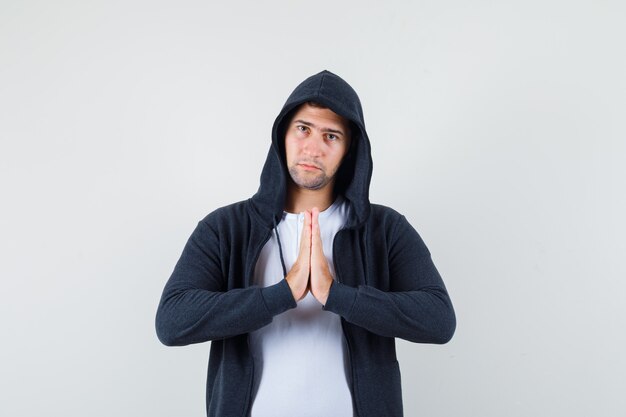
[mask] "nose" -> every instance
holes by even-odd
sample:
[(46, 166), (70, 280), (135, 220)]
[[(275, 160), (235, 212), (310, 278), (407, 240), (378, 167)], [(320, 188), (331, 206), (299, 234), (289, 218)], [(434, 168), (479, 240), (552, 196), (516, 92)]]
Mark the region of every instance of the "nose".
[(324, 139), (322, 134), (314, 132), (307, 138), (304, 144), (303, 149), (306, 154), (314, 157), (318, 157), (322, 155), (323, 151)]

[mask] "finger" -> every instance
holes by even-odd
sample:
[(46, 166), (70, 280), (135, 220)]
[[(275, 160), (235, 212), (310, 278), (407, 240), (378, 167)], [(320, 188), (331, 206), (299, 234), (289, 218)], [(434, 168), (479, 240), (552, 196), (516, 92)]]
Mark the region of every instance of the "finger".
[(303, 244), (305, 248), (310, 249), (311, 245), (311, 212), (307, 210), (304, 214), (305, 214), (303, 229), (302, 234), (303, 232), (302, 238)]
[(307, 233), (309, 237), (311, 236), (312, 216), (312, 215), (311, 211), (308, 210), (305, 212), (304, 229)]
[(318, 227), (319, 223), (319, 209), (316, 207), (315, 207), (311, 210), (312, 220), (312, 228), (314, 228)]
[(316, 248), (317, 251), (321, 245), (321, 239), (319, 223), (319, 209), (313, 207), (312, 214), (312, 226), (311, 230), (312, 234), (312, 247)]

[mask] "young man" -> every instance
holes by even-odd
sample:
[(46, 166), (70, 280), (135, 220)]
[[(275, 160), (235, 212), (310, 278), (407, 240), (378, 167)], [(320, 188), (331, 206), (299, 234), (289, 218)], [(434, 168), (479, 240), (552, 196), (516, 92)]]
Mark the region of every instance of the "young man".
[(442, 280), (422, 239), (404, 216), (390, 208), (369, 202), (369, 185), (373, 166), (359, 96), (343, 79), (326, 70), (307, 78), (290, 95), (273, 125), (272, 140), (257, 193), (249, 199), (215, 210), (197, 224), (165, 288), (157, 311), (156, 326), (159, 339), (166, 345), (183, 345), (211, 341), (207, 386), (207, 415), (225, 417), (309, 416), (360, 417), (402, 416), (400, 373), (395, 351), (395, 337), (422, 343), (446, 343), (453, 335), (456, 323), (453, 308)]

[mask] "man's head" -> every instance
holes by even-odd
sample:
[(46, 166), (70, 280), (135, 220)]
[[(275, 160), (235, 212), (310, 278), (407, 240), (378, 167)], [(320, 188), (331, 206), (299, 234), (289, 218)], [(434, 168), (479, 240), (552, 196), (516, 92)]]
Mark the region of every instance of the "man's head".
[(291, 179), (298, 187), (313, 190), (318, 190), (328, 186), (333, 187), (336, 174), (350, 148), (351, 140), (350, 124), (348, 120), (329, 109), (315, 102), (307, 102), (297, 107), (285, 130), (285, 153), (287, 165)]

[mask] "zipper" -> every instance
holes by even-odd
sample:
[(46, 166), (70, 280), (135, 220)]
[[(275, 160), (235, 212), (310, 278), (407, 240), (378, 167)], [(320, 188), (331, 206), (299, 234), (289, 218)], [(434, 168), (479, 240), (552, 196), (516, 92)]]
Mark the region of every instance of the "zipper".
[[(355, 387), (356, 385), (356, 376), (354, 370), (354, 364), (352, 354), (352, 350), (349, 336), (345, 328), (345, 319), (342, 317), (340, 317), (340, 321), (345, 340), (347, 345), (348, 351), (348, 356), (350, 364), (351, 376), (351, 390), (353, 397), (353, 404), (356, 417), (360, 415), (359, 411), (358, 406), (357, 396)], [(333, 242), (332, 248), (333, 254), (333, 260), (338, 260), (336, 250), (336, 239), (340, 232), (347, 228), (344, 226), (336, 233)], [(342, 283), (340, 277), (339, 266), (339, 262), (334, 261), (335, 270), (337, 282)]]
[[(350, 363), (351, 377), (351, 390), (353, 397), (353, 404), (356, 417), (360, 415), (359, 411), (356, 391), (355, 387), (356, 383), (356, 376), (354, 370), (354, 364), (352, 354), (352, 349), (349, 337), (345, 327), (345, 319), (340, 316), (340, 321), (348, 352), (348, 356)], [(254, 364), (254, 359), (252, 356), (252, 376), (248, 385), (247, 395), (247, 403), (244, 409), (243, 417), (247, 417), (251, 406), (251, 394), (254, 377), (254, 373), (255, 369)], [(254, 258), (253, 265), (256, 265), (257, 262), (263, 247), (270, 238), (273, 229), (270, 230), (260, 246)], [(335, 235), (333, 239), (332, 252), (333, 250), (333, 260), (338, 259), (336, 245), (337, 236), (344, 230), (349, 228), (344, 225)], [(342, 283), (340, 276), (338, 262), (335, 262), (335, 268), (336, 278), (339, 283)], [(248, 350), (250, 353), (250, 337), (248, 332), (246, 337), (247, 339)], [(252, 276), (251, 272), (248, 276)], [(254, 270), (253, 266), (252, 273)]]
[[(243, 417), (247, 417), (250, 410), (251, 404), (251, 393), (254, 380), (255, 367), (255, 363), (254, 358), (251, 354), (250, 343), (250, 335), (249, 331), (246, 335), (248, 350), (251, 358), (252, 368), (252, 373), (248, 387), (247, 394), (246, 405), (244, 409)], [(263, 243), (259, 247), (255, 255), (253, 263), (252, 271), (248, 273), (248, 277), (252, 277), (257, 262), (261, 252), (264, 246), (269, 240), (273, 229), (271, 229), (267, 235), (263, 240)], [(250, 282), (244, 283), (249, 287)]]

